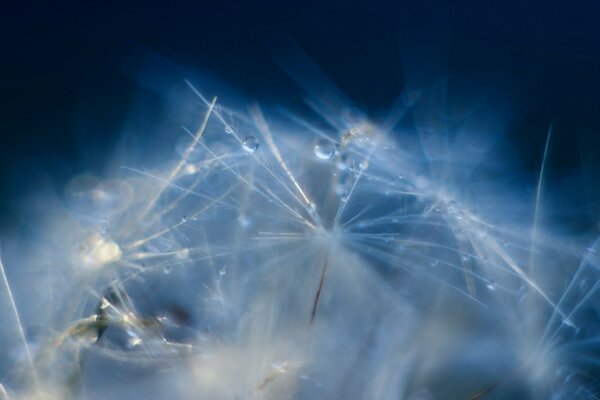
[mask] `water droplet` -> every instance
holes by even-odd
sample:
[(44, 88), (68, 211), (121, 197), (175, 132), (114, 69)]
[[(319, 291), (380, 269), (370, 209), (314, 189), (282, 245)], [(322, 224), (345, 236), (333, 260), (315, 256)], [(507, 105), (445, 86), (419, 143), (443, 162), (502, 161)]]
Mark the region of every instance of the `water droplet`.
[(183, 217), (182, 215), (181, 222), (182, 223), (183, 223), (187, 222), (188, 218), (185, 214)]
[(280, 373), (282, 373), (286, 372), (287, 364), (286, 360), (282, 362), (276, 362), (271, 364), (271, 367), (275, 370)]
[(243, 148), (247, 153), (251, 153), (255, 152), (258, 148), (259, 147), (259, 143), (257, 138), (253, 136), (248, 136), (246, 137), (245, 137), (242, 144), (243, 144)]
[(439, 265), (439, 260), (435, 259), (431, 261), (430, 265), (435, 268), (436, 267)]
[(486, 287), (491, 291), (496, 291), (497, 289), (496, 283), (494, 281), (490, 280), (486, 283)]
[(226, 125), (224, 130), (225, 132), (225, 133), (229, 134), (233, 134), (234, 132), (233, 128), (229, 125)]
[(470, 258), (469, 255), (465, 254), (463, 254), (461, 258), (462, 260), (462, 261), (466, 262), (469, 261)]
[(368, 168), (369, 164), (368, 160), (366, 159), (365, 159), (360, 162), (359, 167), (362, 170), (366, 170)]
[(134, 348), (142, 344), (142, 339), (136, 335), (132, 336), (128, 339), (127, 347), (130, 349)]
[(163, 273), (166, 275), (170, 274), (172, 270), (172, 267), (169, 265), (168, 265), (163, 268)]
[(570, 318), (566, 317), (565, 316), (562, 320), (562, 322), (563, 324), (572, 328), (576, 328), (576, 326)]
[(225, 275), (226, 275), (226, 270), (224, 267), (219, 270), (219, 274), (221, 277)]
[(324, 138), (319, 138), (316, 142), (314, 146), (314, 152), (316, 156), (320, 159), (325, 160), (329, 159), (335, 154), (336, 148), (335, 143), (329, 140)]

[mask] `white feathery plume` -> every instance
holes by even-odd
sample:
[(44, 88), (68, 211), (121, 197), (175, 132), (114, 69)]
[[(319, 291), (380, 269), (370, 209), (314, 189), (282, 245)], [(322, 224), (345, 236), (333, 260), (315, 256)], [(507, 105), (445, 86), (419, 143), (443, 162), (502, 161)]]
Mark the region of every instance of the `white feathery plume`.
[[(481, 136), (476, 143), (466, 128), (440, 129), (433, 114), (429, 125), (420, 124), (412, 131), (396, 128), (407, 114), (424, 115), (418, 99), (399, 105), (380, 125), (352, 110), (344, 98), (326, 84), (308, 101), (321, 118), (313, 121), (286, 113), (267, 112), (256, 105), (237, 111), (203, 96), (192, 83), (185, 81), (196, 98), (173, 120), (183, 128), (164, 135), (142, 163), (128, 163), (126, 158), (103, 179), (84, 174), (71, 180), (62, 196), (43, 194), (28, 203), (40, 211), (34, 233), (21, 240), (5, 240), (2, 257), (4, 327), (0, 343), (3, 354), (0, 399), (121, 399), (125, 398), (240, 399), (595, 399), (598, 395), (599, 346), (597, 243), (590, 246), (571, 235), (552, 230), (541, 224), (545, 165), (541, 169), (534, 202), (525, 203), (515, 188), (511, 194), (493, 183), (499, 173), (480, 161), (490, 149)], [(534, 219), (521, 218), (529, 204)]]

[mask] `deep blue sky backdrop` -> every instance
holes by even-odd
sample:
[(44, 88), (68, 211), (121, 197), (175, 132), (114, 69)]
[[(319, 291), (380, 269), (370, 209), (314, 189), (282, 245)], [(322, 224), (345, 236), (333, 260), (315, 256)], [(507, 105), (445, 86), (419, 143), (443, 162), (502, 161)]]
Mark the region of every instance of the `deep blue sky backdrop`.
[[(388, 107), (403, 89), (401, 47), (409, 39), (413, 47), (439, 39), (446, 43), (448, 74), (488, 73), (509, 78), (520, 94), (523, 111), (509, 131), (532, 170), (537, 167), (548, 124), (555, 124), (557, 153), (553, 161), (553, 169), (595, 169), (600, 163), (600, 66), (600, 7), (594, 2), (478, 1), (245, 1), (211, 1), (207, 2), (86, 2), (34, 4), (24, 0), (4, 7), (0, 15), (0, 36), (2, 40), (0, 130), (0, 219), (9, 221), (16, 188), (13, 183), (30, 175), (20, 170), (23, 165), (50, 165), (58, 160), (75, 173), (109, 149), (130, 109), (136, 83), (122, 69), (123, 61), (138, 49), (148, 49), (186, 67), (213, 71), (245, 93), (271, 99), (297, 95), (271, 57), (270, 44), (278, 38), (289, 38), (298, 44), (333, 81), (359, 105), (373, 112)], [(81, 151), (82, 136), (86, 152)]]

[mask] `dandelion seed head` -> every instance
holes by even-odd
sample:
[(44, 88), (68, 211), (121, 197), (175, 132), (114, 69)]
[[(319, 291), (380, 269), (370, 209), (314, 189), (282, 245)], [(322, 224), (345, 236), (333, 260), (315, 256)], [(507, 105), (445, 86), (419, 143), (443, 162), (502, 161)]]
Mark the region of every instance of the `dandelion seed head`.
[[(437, 114), (407, 134), (395, 132), (393, 123), (374, 122), (335, 95), (314, 99), (310, 105), (320, 116), (313, 121), (257, 105), (237, 111), (204, 96), (191, 82), (186, 82), (185, 95), (167, 97), (174, 109), (155, 137), (147, 137), (150, 154), (134, 162), (130, 150), (102, 179), (87, 174), (72, 179), (62, 196), (46, 197), (44, 227), (27, 257), (8, 257), (22, 261), (21, 278), (9, 273), (14, 291), (24, 345), (39, 341), (39, 348), (28, 347), (33, 356), (8, 367), (17, 377), (39, 375), (38, 394), (47, 386), (62, 396), (71, 379), (95, 397), (115, 373), (128, 384), (112, 384), (107, 398), (120, 398), (132, 390), (155, 398), (172, 389), (182, 398), (382, 398), (433, 399), (451, 395), (474, 399), (480, 392), (498, 398), (532, 393), (533, 398), (565, 398), (588, 385), (581, 364), (597, 363), (597, 353), (587, 358), (577, 348), (594, 349), (597, 333), (583, 312), (596, 313), (598, 258), (594, 246), (539, 226), (533, 232), (529, 221), (505, 217), (505, 208), (518, 213), (528, 205), (488, 183), (496, 178), (476, 158), (490, 149), (485, 140), (463, 147), (470, 134), (436, 127)], [(421, 91), (408, 102), (419, 119), (419, 99), (431, 95)], [(21, 308), (26, 287), (40, 289)], [(30, 393), (14, 383), (21, 399)]]

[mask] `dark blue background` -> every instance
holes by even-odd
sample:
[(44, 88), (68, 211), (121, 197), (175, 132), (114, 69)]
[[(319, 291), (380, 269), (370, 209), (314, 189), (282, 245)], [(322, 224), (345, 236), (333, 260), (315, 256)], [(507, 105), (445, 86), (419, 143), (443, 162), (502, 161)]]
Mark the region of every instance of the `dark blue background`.
[[(600, 162), (600, 39), (599, 10), (594, 1), (573, 2), (457, 1), (411, 1), (225, 1), (154, 4), (128, 1), (95, 3), (13, 4), (0, 13), (0, 35), (2, 39), (0, 130), (0, 219), (8, 221), (21, 187), (30, 190), (30, 172), (21, 170), (23, 165), (50, 165), (58, 159), (73, 174), (100, 161), (111, 146), (129, 109), (137, 85), (122, 69), (123, 62), (140, 48), (150, 50), (186, 67), (213, 71), (242, 91), (260, 98), (275, 99), (298, 94), (272, 60), (269, 46), (280, 37), (295, 41), (349, 97), (371, 112), (389, 107), (403, 89), (401, 46), (409, 39), (412, 46), (428, 46), (432, 40), (446, 43), (448, 74), (476, 74), (483, 72), (509, 78), (520, 91), (522, 112), (508, 131), (532, 172), (538, 168), (547, 126), (553, 122), (556, 134), (552, 167), (557, 171), (591, 171), (593, 177)], [(597, 205), (595, 184), (588, 182), (591, 191), (584, 201)]]

